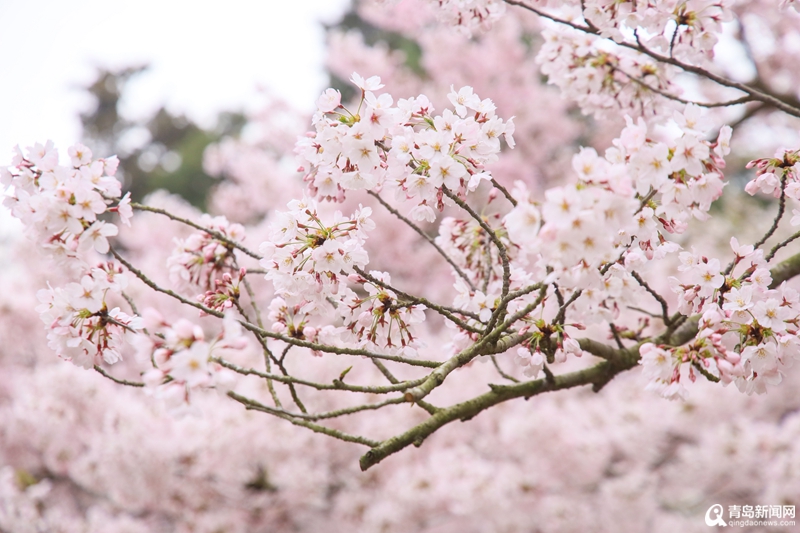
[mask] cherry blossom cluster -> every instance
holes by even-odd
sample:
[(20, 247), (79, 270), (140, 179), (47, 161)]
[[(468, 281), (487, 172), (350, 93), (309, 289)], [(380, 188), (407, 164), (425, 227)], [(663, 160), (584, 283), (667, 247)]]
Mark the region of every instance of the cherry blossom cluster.
[(132, 212), (129, 193), (121, 198), (121, 184), (114, 176), (118, 163), (115, 157), (93, 161), (91, 151), (79, 143), (68, 150), (71, 166), (59, 165), (58, 153), (52, 142), (31, 146), (25, 155), (15, 147), (11, 170), (0, 167), (0, 179), (6, 190), (4, 205), (10, 208), (13, 215), (22, 221), (28, 233), (57, 265), (64, 267), (79, 281), (55, 288), (49, 285), (38, 294), (41, 304), (38, 309), (48, 331), (49, 346), (61, 357), (87, 369), (101, 362), (112, 364), (122, 360), (121, 349), (126, 335), (141, 328), (140, 318), (123, 313), (114, 303), (128, 282), (119, 266), (110, 262), (92, 266), (93, 253), (106, 254), (110, 249), (108, 238), (118, 234), (118, 226), (99, 218), (107, 212), (116, 212), (124, 224), (128, 225)]
[(28, 149), (26, 155), (16, 146), (10, 169), (0, 167), (0, 181), (7, 192), (3, 203), (25, 225), (27, 233), (60, 265), (79, 269), (87, 267), (88, 254), (92, 249), (103, 255), (109, 251), (108, 238), (118, 234), (118, 226), (98, 218), (108, 211), (115, 211), (126, 225), (132, 215), (129, 193), (121, 199), (121, 183), (114, 177), (118, 164), (117, 157), (93, 161), (91, 151), (79, 143), (68, 150), (71, 166), (60, 166), (58, 152), (50, 140), (45, 145), (38, 143)]
[[(271, 302), (269, 318), (274, 332), (316, 343), (341, 344), (355, 347), (378, 346), (390, 352), (413, 357), (421, 345), (412, 327), (424, 320), (424, 305), (399, 304), (396, 293), (384, 287), (390, 283), (389, 273), (369, 272), (370, 280), (355, 272), (367, 266), (369, 257), (363, 246), (368, 232), (375, 227), (369, 207), (362, 207), (348, 218), (337, 212), (326, 222), (319, 214), (316, 201), (307, 199), (289, 202), (289, 212), (278, 212), (270, 229), (270, 240), (262, 244), (260, 250), (264, 257), (260, 263), (267, 271), (266, 278), (272, 282), (277, 295)], [(340, 317), (343, 325), (337, 326), (330, 323), (332, 315)], [(359, 296), (348, 284), (356, 284), (364, 297)]]
[(166, 405), (174, 409), (181, 409), (191, 402), (191, 393), (194, 389), (215, 388), (224, 392), (230, 389), (234, 380), (231, 372), (212, 360), (213, 357), (223, 358), (242, 351), (249, 345), (243, 335), (241, 326), (231, 314), (226, 314), (221, 331), (210, 340), (206, 340), (206, 335), (201, 327), (185, 319), (180, 319), (172, 323), (168, 322), (154, 309), (149, 308), (144, 311), (144, 320), (148, 329), (148, 337), (138, 336), (138, 352), (149, 357), (153, 367), (142, 375), (146, 387), (157, 397), (164, 400)]
[(717, 142), (710, 143), (699, 138), (707, 126), (697, 107), (689, 105), (683, 113), (674, 114), (674, 122), (682, 128), (680, 137), (669, 142), (658, 142), (648, 137), (648, 126), (641, 118), (635, 123), (628, 118), (628, 125), (602, 158), (592, 148), (584, 148), (573, 159), (573, 168), (580, 179), (575, 183), (546, 190), (541, 202), (531, 196), (521, 184), (513, 192), (519, 203), (504, 219), (504, 225), (512, 242), (534, 259), (540, 270), (550, 269), (550, 277), (565, 289), (583, 291), (572, 310), (590, 320), (611, 319), (616, 315), (618, 302), (635, 306), (638, 285), (630, 272), (652, 260), (678, 250), (680, 246), (664, 237), (670, 233), (683, 233), (691, 216), (704, 220), (711, 203), (722, 193), (722, 156), (727, 153), (730, 129), (724, 127)]
[(468, 35), (477, 30), (487, 30), (493, 22), (500, 18), (505, 12), (506, 4), (501, 0), (429, 0), (431, 4), (438, 5), (440, 12), (440, 17), (444, 23), (452, 26)]
[[(318, 305), (312, 301), (306, 301), (292, 305), (287, 304), (286, 300), (280, 297), (276, 297), (271, 300), (269, 307), (269, 317), (272, 331), (293, 338), (305, 340), (316, 343), (329, 343), (338, 338), (339, 330), (330, 324), (319, 327), (313, 325), (317, 319), (317, 311)], [(318, 351), (314, 355), (322, 355)]]
[[(756, 168), (756, 177), (747, 183), (745, 189), (749, 194), (754, 195), (759, 192), (779, 198), (783, 193), (787, 197), (800, 202), (800, 150), (793, 150), (779, 149), (773, 158), (764, 158), (753, 160), (748, 164), (746, 168)], [(796, 208), (793, 212), (794, 216), (791, 222), (793, 226), (800, 225), (800, 212)]]
[(290, 305), (302, 304), (308, 301), (318, 304), (320, 312), (326, 309), (327, 299), (339, 294), (341, 280), (353, 272), (355, 267), (364, 268), (370, 260), (364, 246), (368, 231), (376, 226), (370, 218), (372, 210), (368, 207), (361, 207), (349, 217), (344, 217), (338, 210), (329, 221), (324, 221), (318, 212), (315, 200), (306, 198), (302, 200), (294, 200), (288, 204), (289, 211), (276, 213), (274, 222), (270, 226), (270, 239), (261, 245), (260, 250), (264, 258), (260, 263), (267, 271), (266, 278), (273, 283), (276, 293)]
[[(570, 19), (583, 18), (586, 26), (603, 37), (622, 43), (632, 32), (636, 32), (637, 40), (649, 48), (671, 56), (701, 63), (713, 58), (713, 50), (722, 32), (722, 23), (732, 19), (731, 0), (633, 0), (621, 2), (614, 0), (590, 0), (579, 2), (572, 0), (531, 0), (528, 4), (537, 8), (546, 6), (549, 11)], [(485, 30), (505, 13), (504, 2), (493, 0), (429, 0), (433, 5), (438, 4), (440, 17), (463, 32), (470, 34), (476, 30)], [(785, 2), (784, 7), (793, 3)]]
[[(702, 313), (697, 337), (686, 345), (675, 348), (665, 348), (650, 344), (643, 346), (641, 351), (644, 374), (650, 381), (648, 387), (669, 398), (682, 397), (686, 394), (680, 378), (696, 379), (695, 370), (713, 381), (721, 381), (724, 385), (734, 382), (741, 391), (749, 394), (766, 392), (766, 386), (780, 383), (785, 370), (800, 356), (800, 342), (797, 337), (800, 318), (800, 295), (784, 283), (772, 289), (772, 278), (762, 251), (751, 245), (740, 245), (736, 238), (731, 238), (731, 246), (735, 257), (731, 268), (723, 272), (719, 260), (688, 252), (680, 253), (684, 281), (672, 277), (670, 281), (681, 302), (679, 311), (686, 315)], [(736, 277), (734, 267), (744, 267), (744, 271)]]
[(722, 30), (722, 23), (731, 20), (730, 0), (670, 0), (666, 1), (640, 0), (621, 2), (606, 0), (589, 0), (584, 3), (583, 17), (600, 31), (601, 35), (621, 43), (625, 38), (625, 31), (637, 30), (649, 36), (644, 42), (648, 48), (655, 49), (673, 56), (699, 62), (713, 57), (713, 49)]
[(233, 275), (227, 272), (223, 273), (221, 279), (215, 279), (213, 290), (206, 291), (203, 295), (199, 295), (198, 298), (205, 307), (221, 312), (233, 307), (238, 300), (240, 293), (240, 286), (246, 274), (246, 268), (241, 268)]
[(621, 112), (651, 118), (662, 116), (668, 103), (656, 91), (680, 94), (681, 90), (670, 81), (674, 74), (670, 66), (658, 63), (642, 55), (623, 50), (609, 45), (608, 41), (570, 28), (554, 27), (543, 32), (544, 42), (535, 60), (541, 65), (541, 72), (548, 77), (548, 83), (558, 86), (564, 96), (576, 102), (586, 114), (592, 113), (596, 118), (605, 118), (611, 113)]
[[(584, 354), (577, 340), (571, 337), (565, 332), (563, 327), (549, 325), (543, 320), (535, 320), (530, 327), (532, 334), (528, 340), (517, 348), (514, 360), (517, 365), (523, 368), (523, 374), (527, 377), (536, 378), (547, 362), (552, 363), (565, 363), (569, 354), (580, 357)], [(550, 343), (552, 334), (556, 334), (555, 339), (556, 344), (553, 356), (549, 358), (542, 349), (542, 343)]]
[(352, 275), (349, 279), (366, 291), (366, 296), (360, 297), (352, 289), (347, 288), (337, 308), (343, 320), (345, 332), (342, 337), (348, 344), (363, 348), (378, 347), (389, 353), (409, 357), (417, 357), (419, 349), (426, 345), (415, 331), (415, 326), (425, 320), (425, 305), (401, 303), (396, 293), (386, 287), (391, 285), (391, 277), (387, 272), (369, 271), (372, 281), (358, 275)]
[(194, 289), (199, 289), (212, 292), (216, 290), (215, 280), (225, 273), (231, 273), (236, 271), (234, 249), (230, 242), (241, 242), (245, 236), (244, 227), (237, 223), (231, 223), (223, 216), (212, 217), (204, 213), (199, 224), (219, 234), (229, 240), (224, 242), (208, 232), (200, 231), (194, 233), (184, 240), (176, 240), (176, 247), (167, 263), (170, 273), (170, 280), (176, 285), (185, 290)]
[(366, 80), (354, 72), (351, 80), (362, 92), (355, 113), (342, 106), (340, 93), (330, 88), (318, 100), (318, 110), (313, 119), (316, 131), (297, 142), (296, 150), (302, 162), (301, 171), (309, 166), (305, 177), (312, 195), (320, 198), (342, 200), (347, 190), (373, 189), (380, 187), (393, 192), (398, 200), (411, 200), (415, 205), (411, 211), (412, 219), (434, 221), (435, 209), (444, 209), (443, 188), (462, 195), (475, 190), (481, 181), (491, 179), (484, 166), (496, 160), (501, 148), (501, 135), (512, 148), (514, 127), (512, 118), (505, 122), (495, 114), (495, 106), (490, 99), (480, 99), (469, 86), (456, 91), (451, 88), (448, 98), (453, 107), (436, 116), (432, 105), (425, 95), (401, 100), (393, 108), (393, 99), (388, 93), (377, 96), (372, 92), (384, 87), (376, 75)]
[(38, 297), (41, 304), (37, 309), (48, 331), (48, 345), (60, 357), (84, 368), (90, 368), (102, 362), (113, 364), (122, 359), (121, 352), (129, 334), (142, 328), (141, 318), (123, 313), (118, 306), (109, 310), (108, 301), (111, 295), (120, 295), (128, 280), (119, 267), (111, 263), (103, 263), (91, 269), (81, 278), (79, 283), (70, 283), (65, 286), (39, 290)]
[[(619, 316), (621, 307), (637, 305), (644, 291), (632, 272), (646, 263), (680, 249), (677, 244), (666, 239), (665, 234), (683, 232), (691, 216), (704, 220), (712, 201), (722, 193), (722, 157), (728, 152), (729, 128), (723, 129), (718, 140), (712, 143), (699, 139), (709, 126), (696, 106), (687, 106), (683, 113), (675, 113), (673, 119), (681, 132), (678, 138), (668, 142), (658, 142), (648, 137), (648, 127), (642, 119), (635, 123), (628, 118), (628, 125), (603, 159), (592, 149), (584, 149), (573, 158), (573, 167), (579, 179), (576, 183), (547, 190), (542, 200), (533, 197), (522, 184), (517, 184), (512, 193), (518, 203), (502, 220), (512, 243), (533, 260), (535, 270), (551, 273), (545, 279), (557, 282), (564, 298), (576, 292), (577, 299), (566, 315), (581, 324), (611, 322)], [(531, 374), (537, 374), (545, 359), (534, 342), (519, 349), (518, 362)], [(467, 292), (465, 283), (459, 282), (462, 309), (467, 302), (486, 318), (491, 314), (482, 294)], [(557, 362), (561, 362), (571, 350), (561, 351)], [(554, 332), (549, 331), (542, 338), (549, 338)]]

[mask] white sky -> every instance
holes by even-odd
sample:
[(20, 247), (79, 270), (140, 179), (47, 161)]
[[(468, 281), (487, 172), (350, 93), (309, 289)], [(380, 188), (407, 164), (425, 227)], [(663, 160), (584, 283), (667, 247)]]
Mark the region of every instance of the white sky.
[(0, 163), (4, 162), (13, 145), (53, 139), (62, 151), (80, 138), (79, 112), (89, 104), (77, 89), (91, 81), (96, 66), (121, 67), (148, 62), (152, 69), (131, 84), (131, 93), (123, 111), (130, 116), (142, 116), (166, 103), (171, 110), (184, 112), (208, 126), (218, 111), (257, 105), (257, 85), (264, 86), (299, 107), (309, 110), (327, 80), (323, 72), (324, 33), (320, 21), (333, 22), (345, 9), (349, 0), (226, 0), (222, 2), (203, 0), (0, 0)]

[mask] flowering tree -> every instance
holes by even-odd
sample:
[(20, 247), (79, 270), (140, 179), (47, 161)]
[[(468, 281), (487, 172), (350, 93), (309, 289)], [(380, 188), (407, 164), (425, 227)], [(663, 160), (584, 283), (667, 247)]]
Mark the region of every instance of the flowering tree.
[[(72, 146), (63, 165), (51, 143), (16, 151), (10, 167), (1, 171), (9, 208), (63, 276), (50, 276), (37, 297), (50, 348), (62, 358), (122, 385), (143, 388), (178, 412), (229, 401), (340, 440), (368, 447), (359, 462), (363, 471), (457, 421), (465, 421), (512, 400), (590, 385), (596, 393), (617, 376), (641, 365), (647, 388), (671, 399), (687, 397), (687, 383), (703, 380), (752, 395), (780, 383), (798, 352), (800, 294), (789, 283), (800, 271), (800, 255), (789, 255), (798, 233), (787, 232), (787, 204), (800, 199), (800, 138), (788, 149), (746, 139), (780, 124), (797, 129), (799, 75), (781, 48), (756, 45), (767, 33), (774, 43), (797, 43), (800, 18), (789, 1), (778, 11), (761, 2), (589, 2), (457, 0), (361, 6), (364, 18), (398, 32), (417, 32), (426, 57), (426, 78), (411, 74), (395, 51), (367, 47), (353, 33), (333, 37), (331, 70), (354, 85), (356, 98), (344, 103), (340, 92), (329, 88), (319, 98), (308, 134), (286, 141), (299, 119), (276, 105), (257, 118), (264, 136), (256, 145), (226, 142), (207, 152), (207, 171), (228, 177), (211, 202), (216, 216), (201, 215), (162, 195), (139, 205), (120, 189), (114, 157), (95, 159), (85, 146)], [(726, 183), (723, 173), (751, 158), (746, 192), (776, 197), (778, 212), (743, 229), (727, 226), (703, 233)], [(714, 57), (714, 50), (736, 42), (750, 63), (750, 79)], [(436, 18), (479, 40), (427, 28)], [(293, 178), (282, 164), (293, 150), (302, 178)], [(216, 389), (228, 398), (206, 398), (203, 389)], [(534, 63), (558, 92), (541, 84)], [(788, 226), (800, 225), (800, 210), (794, 210)], [(528, 41), (536, 43), (536, 56), (524, 53)], [(572, 104), (592, 119), (570, 113)], [(266, 476), (252, 482), (269, 489)], [(512, 70), (499, 59), (519, 62)]]

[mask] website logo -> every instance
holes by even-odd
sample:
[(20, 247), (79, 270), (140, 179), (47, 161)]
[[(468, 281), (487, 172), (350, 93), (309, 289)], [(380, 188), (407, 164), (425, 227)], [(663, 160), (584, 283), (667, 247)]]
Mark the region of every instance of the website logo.
[(714, 504), (705, 513), (705, 524), (710, 527), (752, 527), (756, 526), (779, 527), (796, 527), (796, 505), (729, 505), (727, 509), (727, 521), (723, 518), (725, 514), (725, 508), (720, 504)]
[(705, 515), (705, 521), (706, 525), (711, 526), (720, 526), (727, 527), (727, 523), (723, 520), (722, 516), (724, 512), (722, 505), (718, 504), (713, 504), (707, 511)]

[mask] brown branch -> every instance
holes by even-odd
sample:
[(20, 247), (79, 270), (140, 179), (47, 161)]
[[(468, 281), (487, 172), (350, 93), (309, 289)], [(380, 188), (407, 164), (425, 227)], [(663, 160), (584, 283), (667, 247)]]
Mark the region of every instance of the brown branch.
[(290, 422), (295, 425), (307, 428), (315, 432), (327, 435), (347, 442), (351, 442), (373, 447), (379, 445), (378, 442), (356, 435), (352, 435), (305, 420), (299, 419), (281, 410), (270, 408), (256, 401), (242, 396), (230, 390), (227, 395), (231, 398), (245, 406), (249, 410), (256, 410), (266, 412)]
[(377, 199), (380, 204), (396, 217), (402, 221), (417, 233), (431, 245), (448, 263), (454, 270), (468, 285), (473, 291), (477, 289), (469, 278), (454, 261), (435, 241), (420, 228), (410, 220), (389, 204), (379, 195), (372, 191), (367, 191), (370, 195)]
[(163, 209), (152, 207), (137, 203), (130, 203), (131, 207), (138, 210), (160, 214), (173, 220), (184, 224), (209, 234), (217, 240), (237, 249), (258, 260), (262, 259), (262, 256), (250, 250), (242, 245), (219, 232), (203, 226), (192, 221), (175, 215)]
[(517, 206), (517, 202), (505, 187), (500, 184), (494, 177), (491, 177), (490, 181), (496, 189), (498, 189), (511, 204), (515, 207)]
[(145, 386), (145, 384), (141, 382), (134, 382), (122, 379), (117, 378), (109, 374), (101, 367), (97, 365), (93, 365), (93, 369), (97, 372), (115, 383), (127, 386), (135, 387), (140, 388)]
[(726, 107), (743, 104), (754, 101), (752, 96), (748, 95), (735, 99), (722, 102), (700, 102), (684, 99), (661, 89), (654, 87), (639, 77), (632, 75), (613, 65), (606, 65), (614, 71), (618, 72), (642, 87), (665, 98), (685, 104), (693, 104), (698, 106), (707, 108)]
[(251, 375), (284, 383), (291, 383), (305, 386), (320, 390), (335, 390), (364, 393), (377, 394), (385, 394), (393, 392), (404, 391), (423, 382), (425, 378), (421, 378), (414, 380), (400, 382), (387, 386), (363, 386), (347, 384), (339, 379), (334, 379), (331, 384), (318, 383), (291, 376), (266, 373), (250, 368), (245, 368), (220, 358), (212, 357), (211, 360), (241, 375)]
[(552, 380), (541, 379), (510, 385), (490, 385), (490, 391), (477, 397), (441, 410), (420, 424), (399, 435), (386, 440), (375, 446), (360, 458), (360, 468), (366, 470), (393, 454), (411, 445), (420, 446), (427, 437), (445, 425), (456, 420), (466, 421), (495, 405), (520, 397), (528, 398), (546, 392), (568, 389), (591, 384), (595, 390), (599, 390), (616, 375), (635, 366), (638, 361), (638, 347), (615, 351), (611, 346), (606, 348), (614, 355), (607, 360), (586, 369), (561, 375), (553, 376)]

